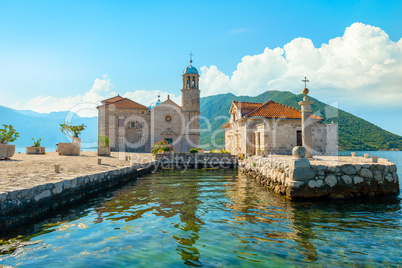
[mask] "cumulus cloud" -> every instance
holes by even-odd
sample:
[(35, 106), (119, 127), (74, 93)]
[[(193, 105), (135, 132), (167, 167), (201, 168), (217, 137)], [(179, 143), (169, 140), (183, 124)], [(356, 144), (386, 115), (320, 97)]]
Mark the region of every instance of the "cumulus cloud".
[(296, 38), (282, 48), (266, 48), (262, 54), (243, 57), (233, 74), (229, 76), (221, 72), (216, 66), (202, 67), (200, 85), (204, 96), (230, 92), (237, 94), (257, 95), (265, 91), (274, 89), (291, 91), (299, 93), (302, 86), (301, 79), (306, 75), (311, 82), (309, 86), (311, 95), (331, 97), (347, 96), (352, 102), (363, 96), (368, 103), (380, 101), (397, 105), (402, 101), (401, 87), (402, 83), (402, 39), (397, 42), (390, 40), (388, 35), (380, 28), (360, 23), (355, 23), (346, 29), (342, 37), (337, 37), (316, 48), (310, 39), (302, 38)]
[[(96, 78), (91, 89), (83, 94), (83, 95), (69, 96), (63, 98), (59, 98), (52, 96), (39, 96), (32, 99), (23, 104), (17, 104), (12, 107), (18, 109), (30, 110), (42, 113), (45, 113), (61, 111), (71, 111), (83, 117), (90, 117), (97, 116), (97, 111), (96, 106), (98, 106), (102, 100), (118, 95), (113, 90), (114, 86), (106, 74), (100, 78)], [(147, 106), (152, 102), (157, 100), (159, 94), (161, 101), (167, 100), (168, 93), (155, 90), (154, 91), (138, 90), (127, 92), (122, 96)], [(168, 97), (178, 104), (181, 104), (181, 99), (173, 94)]]
[(23, 104), (17, 104), (12, 108), (21, 109), (25, 109), (43, 113), (62, 111), (71, 111), (75, 112), (79, 115), (88, 117), (97, 116), (96, 106), (99, 104), (101, 100), (117, 95), (117, 93), (113, 92), (113, 85), (108, 78), (106, 74), (100, 78), (96, 78), (91, 89), (82, 95), (70, 96), (59, 98), (52, 96), (39, 96), (32, 99)]
[(176, 96), (173, 94), (156, 90), (151, 91), (143, 90), (135, 90), (137, 91), (128, 92), (123, 95), (123, 97), (125, 97), (140, 103), (147, 106), (151, 103), (157, 101), (158, 99), (158, 95), (160, 96), (160, 100), (163, 102), (164, 101), (168, 98), (168, 94), (171, 100), (172, 100), (179, 105), (181, 104), (181, 100), (180, 96)]

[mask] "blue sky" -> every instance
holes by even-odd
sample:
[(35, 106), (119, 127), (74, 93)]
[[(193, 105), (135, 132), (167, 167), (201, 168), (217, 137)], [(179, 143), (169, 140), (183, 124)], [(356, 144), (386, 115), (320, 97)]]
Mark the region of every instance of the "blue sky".
[[(0, 1), (0, 90), (1, 94), (0, 105), (21, 109), (30, 109), (42, 112), (63, 109), (80, 101), (99, 101), (99, 97), (106, 97), (115, 93), (133, 98), (146, 105), (160, 93), (164, 96), (169, 92), (178, 102), (180, 94), (182, 71), (188, 64), (190, 50), (194, 53), (194, 64), (201, 72), (202, 95), (231, 92), (244, 95), (256, 95), (266, 90), (275, 89), (299, 93), (303, 85), (299, 80), (306, 75), (311, 77), (309, 87), (312, 96), (327, 102), (338, 100), (340, 108), (362, 117), (402, 136), (402, 125), (394, 123), (402, 120), (402, 89), (398, 91), (397, 85), (402, 83), (398, 76), (401, 64), (402, 30), (402, 1), (4, 1)], [(356, 72), (353, 77), (346, 78), (327, 64), (315, 63), (303, 69), (288, 65), (286, 75), (278, 70), (282, 64), (271, 65), (275, 48), (282, 49), (287, 58), (291, 50), (303, 55), (310, 39), (315, 49), (321, 48), (320, 57), (349, 54), (325, 51), (328, 45), (334, 51), (354, 43), (371, 44), (371, 38), (377, 41), (365, 48), (376, 47), (373, 51), (356, 55), (357, 47), (353, 57), (357, 57), (360, 65), (365, 64), (367, 56), (372, 71), (378, 66), (384, 67), (377, 79), (374, 71), (367, 77), (361, 75), (366, 69)], [(367, 80), (367, 83), (324, 83), (328, 81), (345, 80)], [(339, 45), (331, 45), (330, 40), (341, 38), (349, 41)], [(310, 57), (302, 58), (293, 61), (309, 61)], [(316, 76), (326, 70), (328, 74)], [(389, 67), (389, 61), (396, 66)], [(365, 88), (370, 92), (366, 97)], [(347, 39), (350, 34), (356, 37)], [(386, 56), (380, 53), (386, 50)], [(320, 69), (314, 70), (313, 65)], [(281, 78), (277, 81), (275, 75)]]

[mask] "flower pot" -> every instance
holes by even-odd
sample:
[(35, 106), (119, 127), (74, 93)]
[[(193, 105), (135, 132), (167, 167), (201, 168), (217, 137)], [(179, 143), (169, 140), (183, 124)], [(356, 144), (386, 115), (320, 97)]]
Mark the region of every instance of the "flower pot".
[(98, 156), (110, 156), (110, 147), (98, 147)]
[(59, 143), (58, 146), (57, 150), (60, 156), (61, 155), (80, 155), (80, 146), (76, 143)]
[(29, 146), (31, 147), (26, 147), (26, 154), (45, 154), (45, 147), (39, 147)]
[(10, 158), (14, 155), (15, 151), (15, 145), (4, 144), (0, 144), (0, 159), (3, 159)]

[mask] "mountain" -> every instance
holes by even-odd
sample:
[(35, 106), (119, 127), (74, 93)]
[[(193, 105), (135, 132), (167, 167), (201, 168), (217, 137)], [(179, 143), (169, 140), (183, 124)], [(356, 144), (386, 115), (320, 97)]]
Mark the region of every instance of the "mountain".
[[(368, 150), (391, 149), (397, 149), (402, 150), (402, 137), (387, 131), (365, 120), (355, 116), (340, 109), (335, 108), (310, 97), (310, 100), (314, 100), (312, 107), (312, 112), (325, 118), (323, 123), (338, 123), (338, 134), (339, 150)], [(207, 149), (222, 148), (224, 143), (224, 138), (222, 125), (229, 121), (229, 110), (233, 100), (242, 101), (263, 103), (271, 99), (275, 101), (300, 110), (298, 103), (305, 96), (301, 94), (297, 95), (290, 92), (284, 91), (267, 91), (255, 97), (243, 96), (236, 96), (230, 93), (211, 96), (201, 98), (200, 105), (201, 115), (207, 120), (201, 120), (201, 144), (208, 145)], [(214, 129), (221, 130), (214, 135)], [(202, 131), (210, 128), (212, 132), (206, 131)], [(208, 127), (208, 119), (210, 123)]]
[[(41, 145), (52, 150), (56, 149), (56, 144), (60, 142), (70, 142), (60, 130), (60, 124), (64, 123), (68, 112), (39, 113), (27, 110), (23, 111), (12, 109), (4, 106), (0, 106), (0, 126), (2, 129), (2, 124), (12, 124), (18, 133), (19, 131), (20, 137), (13, 143), (17, 148), (21, 148), (33, 145), (32, 138), (36, 139), (41, 138)], [(72, 124), (77, 125), (84, 124), (88, 126), (81, 134), (83, 148), (88, 147), (97, 146), (97, 117), (87, 118), (73, 114), (71, 121)]]

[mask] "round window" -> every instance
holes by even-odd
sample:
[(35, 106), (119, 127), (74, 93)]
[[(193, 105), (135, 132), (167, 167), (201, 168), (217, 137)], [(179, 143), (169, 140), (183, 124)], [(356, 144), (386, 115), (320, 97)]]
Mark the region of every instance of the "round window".
[(172, 118), (170, 115), (166, 115), (165, 117), (165, 121), (168, 122), (169, 122), (173, 119)]

